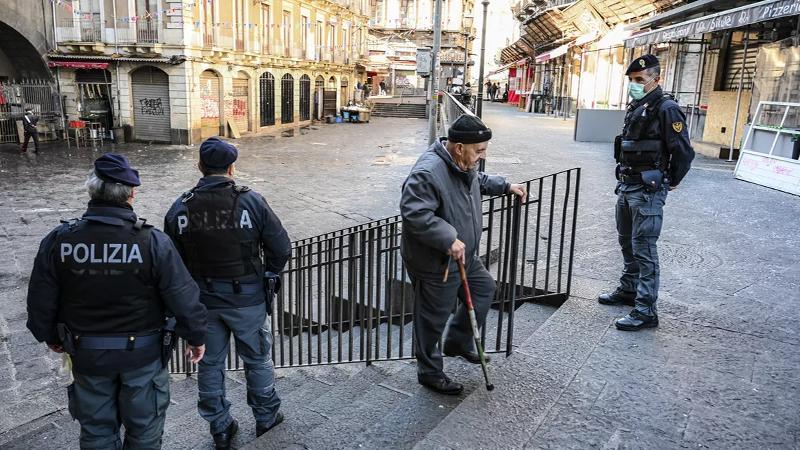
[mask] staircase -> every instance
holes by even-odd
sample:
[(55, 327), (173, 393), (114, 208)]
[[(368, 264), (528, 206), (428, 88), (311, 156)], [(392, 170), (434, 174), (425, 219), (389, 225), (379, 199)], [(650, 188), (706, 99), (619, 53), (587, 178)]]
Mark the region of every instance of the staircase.
[(408, 104), (386, 103), (380, 102), (382, 103), (374, 103), (372, 112), (372, 116), (379, 117), (417, 118), (422, 119), (427, 119), (427, 108), (426, 104)]
[[(417, 384), (415, 360), (378, 361), (370, 365), (360, 363), (280, 369), (276, 370), (276, 388), (282, 400), (281, 410), (286, 416), (285, 422), (259, 439), (255, 438), (255, 425), (246, 402), (246, 386), (243, 372), (229, 372), (226, 387), (228, 399), (232, 401), (231, 414), (239, 420), (240, 428), (234, 443), (235, 448), (268, 449), (301, 448), (411, 448), (421, 441), (463, 401), (473, 392), (485, 389), (480, 368), (456, 358), (445, 358), (445, 369), (450, 376), (465, 385), (464, 394), (456, 397), (438, 395)], [(213, 449), (207, 423), (197, 413), (197, 384), (195, 376), (174, 375), (171, 387), (171, 403), (167, 413), (163, 449)], [(0, 449), (78, 449), (79, 427), (65, 409), (12, 430), (0, 439)], [(534, 332), (556, 311), (555, 307), (525, 302), (515, 312), (515, 340), (523, 340)], [(342, 334), (342, 351), (346, 353), (350, 349), (349, 338), (353, 334), (353, 354), (360, 352), (359, 326)], [(499, 311), (491, 309), (487, 318), (487, 341), (493, 342)], [(408, 357), (411, 347), (411, 323), (404, 327), (403, 352)], [(389, 332), (398, 339), (400, 326), (383, 323), (381, 334), (384, 340)], [(504, 354), (494, 354), (489, 371), (499, 370), (506, 361)], [(333, 343), (333, 354), (337, 353), (338, 333)], [(317, 338), (313, 336), (312, 347), (316, 355)], [(327, 340), (323, 338), (323, 352), (327, 354)]]

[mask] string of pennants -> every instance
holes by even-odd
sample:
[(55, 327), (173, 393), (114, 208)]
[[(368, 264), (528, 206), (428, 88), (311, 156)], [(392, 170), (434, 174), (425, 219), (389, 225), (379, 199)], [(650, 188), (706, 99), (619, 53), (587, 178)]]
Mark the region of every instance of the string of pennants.
[[(182, 7), (174, 7), (167, 9), (156, 11), (148, 11), (144, 14), (117, 18), (117, 22), (124, 23), (136, 22), (143, 20), (157, 19), (165, 15), (170, 15), (182, 11), (184, 8), (189, 9), (198, 6), (198, 3), (182, 3)], [(63, 8), (75, 16), (81, 18), (89, 20), (94, 19), (95, 13), (87, 13), (74, 9), (71, 0), (51, 0), (49, 1)], [(215, 23), (211, 23), (212, 26), (232, 29), (235, 24), (231, 22), (219, 22)], [(241, 25), (248, 29), (260, 28), (260, 24), (254, 23), (245, 23)], [(283, 28), (283, 24), (265, 24), (263, 28)], [(201, 26), (201, 21), (194, 21), (193, 24), (197, 29)], [(365, 26), (358, 25), (351, 28), (357, 29), (368, 28)], [(315, 24), (309, 23), (304, 25), (308, 28), (312, 28)], [(184, 24), (183, 20), (171, 23)], [(290, 23), (287, 28), (294, 28)], [(209, 4), (213, 0), (207, 0)], [(303, 28), (303, 25), (298, 26)]]

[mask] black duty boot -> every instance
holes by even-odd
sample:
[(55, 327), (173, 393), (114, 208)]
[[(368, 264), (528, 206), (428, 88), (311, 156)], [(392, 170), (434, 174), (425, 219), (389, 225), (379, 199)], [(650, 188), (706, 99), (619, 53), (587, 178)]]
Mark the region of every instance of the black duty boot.
[(256, 422), (256, 436), (259, 437), (278, 425), (284, 421), (284, 415), (280, 412), (278, 412), (273, 423), (268, 426), (264, 424)]
[[(460, 350), (444, 345), (443, 354), (448, 357), (460, 357), (470, 363), (475, 364), (480, 364), (480, 357), (477, 351), (470, 351)], [(490, 362), (490, 357), (484, 352), (484, 358), (486, 363)]]
[(643, 313), (638, 310), (634, 309), (629, 314), (622, 318), (617, 320), (615, 323), (617, 329), (625, 331), (637, 331), (641, 329), (657, 327), (659, 323), (657, 314), (649, 315)]
[(598, 303), (606, 305), (620, 305), (635, 306), (635, 301), (636, 293), (625, 291), (618, 287), (612, 293), (603, 293), (598, 296)]
[(418, 379), (419, 383), (439, 393), (447, 395), (458, 395), (462, 393), (463, 389), (463, 385), (449, 379), (446, 375), (442, 374), (443, 375), (418, 375)]
[(235, 434), (238, 430), (238, 422), (234, 419), (225, 431), (220, 432), (213, 435), (213, 439), (217, 450), (226, 450), (230, 449), (231, 443)]

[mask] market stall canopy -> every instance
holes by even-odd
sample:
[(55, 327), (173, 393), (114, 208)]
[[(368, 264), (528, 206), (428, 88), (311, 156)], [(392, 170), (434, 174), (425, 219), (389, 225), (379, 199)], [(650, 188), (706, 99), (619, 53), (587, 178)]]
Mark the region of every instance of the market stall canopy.
[(563, 55), (567, 53), (568, 49), (572, 46), (572, 43), (568, 43), (560, 46), (554, 49), (536, 56), (535, 61), (540, 64)]
[(625, 40), (625, 47), (628, 48), (677, 40), (698, 34), (737, 28), (756, 23), (800, 14), (800, 0), (766, 0), (694, 19), (637, 35)]

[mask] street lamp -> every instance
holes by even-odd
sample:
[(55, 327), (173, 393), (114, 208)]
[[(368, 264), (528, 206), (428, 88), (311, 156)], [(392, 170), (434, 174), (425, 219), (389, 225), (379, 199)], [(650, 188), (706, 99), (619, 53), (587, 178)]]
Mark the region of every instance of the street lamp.
[(467, 80), (468, 61), (469, 57), (468, 49), (470, 37), (472, 39), (471, 32), (474, 21), (474, 16), (471, 14), (466, 14), (463, 18), (464, 40), (464, 63), (463, 78), (463, 82), (462, 86), (466, 86)]
[(482, 0), (483, 10), (482, 39), (481, 44), (480, 61), (477, 102), (476, 109), (476, 114), (480, 119), (482, 116), (482, 110), (484, 74), (485, 43), (486, 39), (487, 17), (487, 13), (489, 2), (488, 0)]

